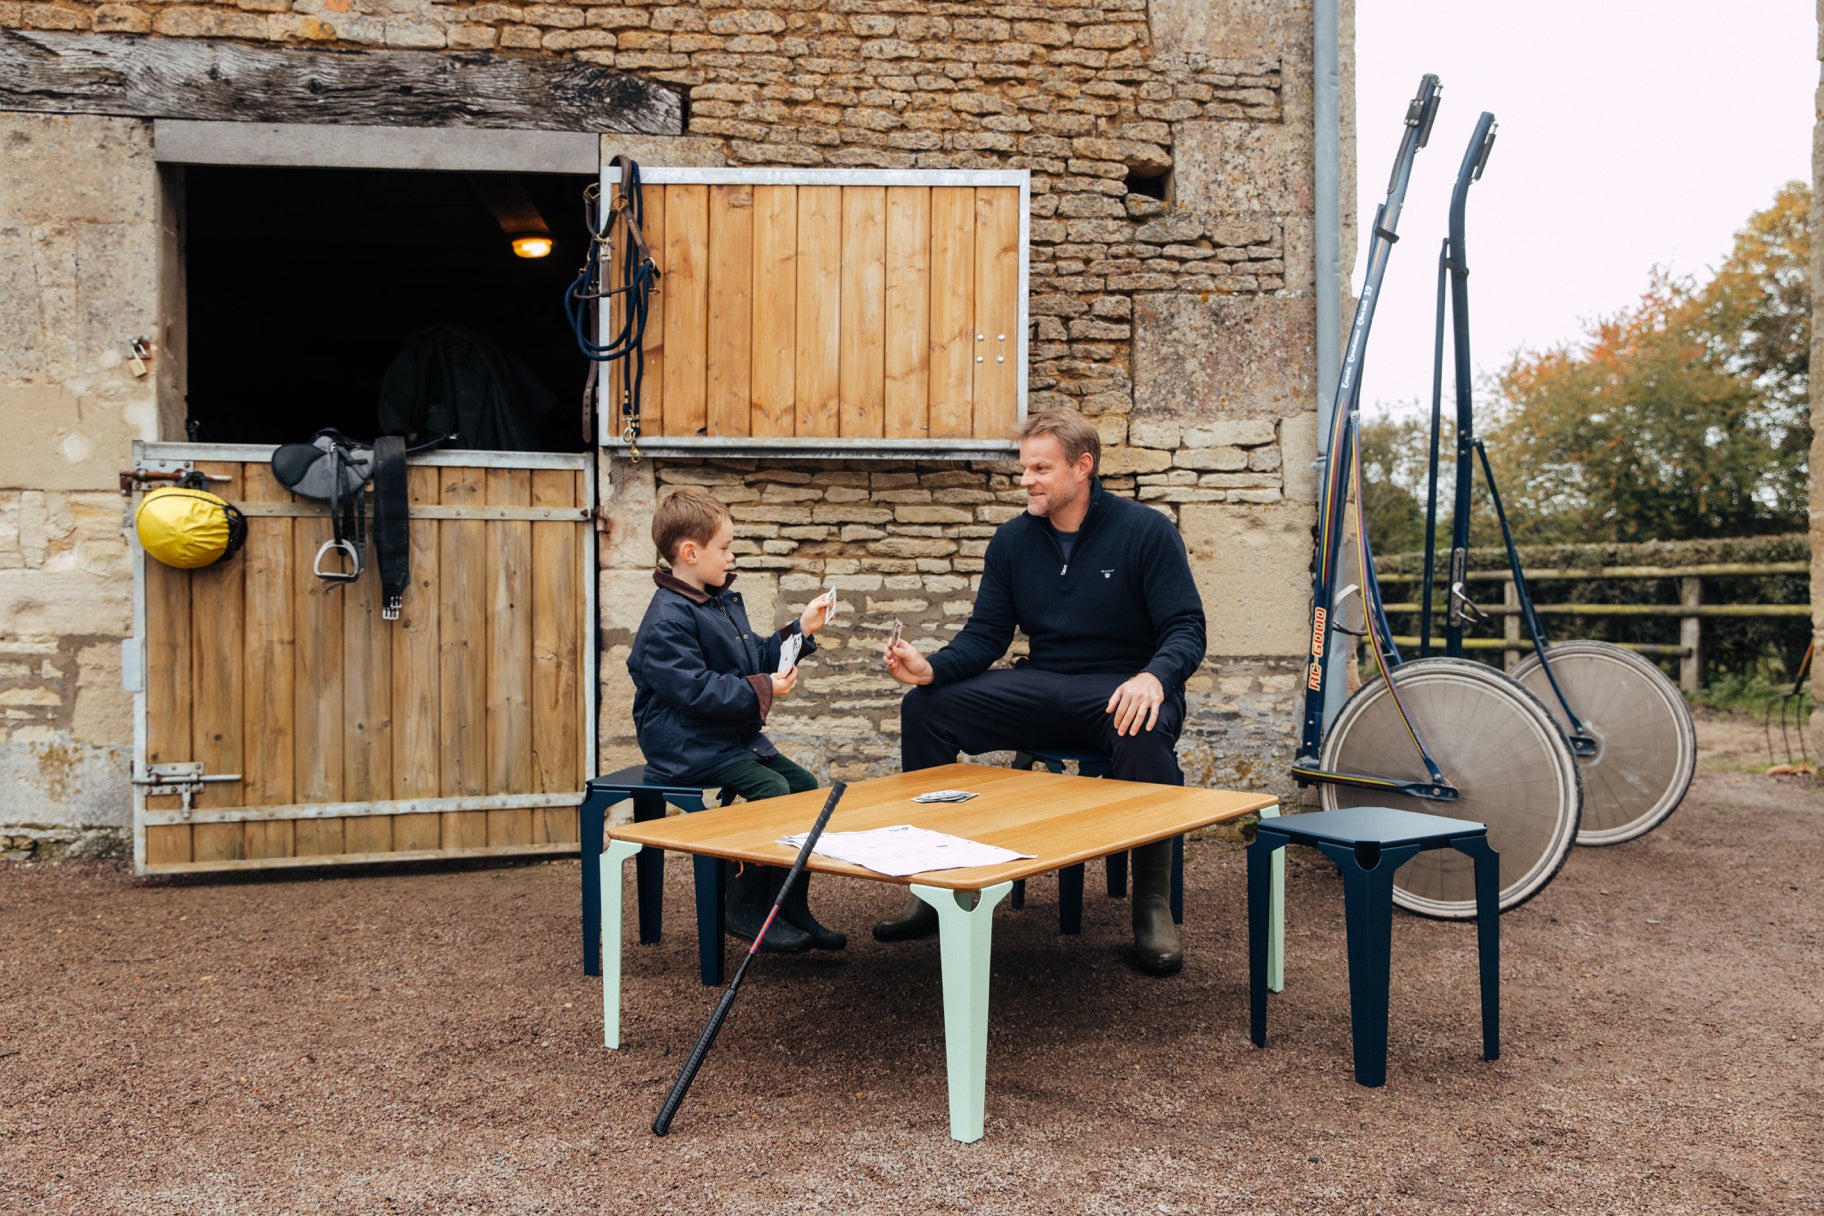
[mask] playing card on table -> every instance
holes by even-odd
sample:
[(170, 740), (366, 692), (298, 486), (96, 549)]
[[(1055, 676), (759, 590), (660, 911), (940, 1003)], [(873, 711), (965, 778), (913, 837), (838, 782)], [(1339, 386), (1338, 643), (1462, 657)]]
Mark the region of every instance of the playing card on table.
[(959, 802), (971, 799), (977, 795), (973, 792), (958, 790), (942, 790), (914, 796), (911, 800), (918, 803)]

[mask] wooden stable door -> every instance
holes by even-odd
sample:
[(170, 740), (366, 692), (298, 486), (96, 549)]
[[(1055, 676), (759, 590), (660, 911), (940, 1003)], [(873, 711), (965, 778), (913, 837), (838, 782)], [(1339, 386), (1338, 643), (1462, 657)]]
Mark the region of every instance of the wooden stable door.
[(642, 429), (647, 438), (1004, 439), (1020, 417), (1025, 340), (1023, 187), (1017, 184), (903, 184), (924, 178), (945, 183), (967, 175), (901, 173), (872, 184), (867, 174), (757, 172), (754, 180), (738, 180), (742, 171), (651, 170), (643, 188), (644, 232), (661, 275), (645, 329)]
[[(198, 571), (175, 570), (141, 555), (142, 751), (136, 766), (136, 869), (148, 873), (467, 856), (576, 852), (578, 802), (593, 764), (592, 530), (588, 470), (583, 457), (453, 452), (410, 461), (411, 577), (399, 620), (382, 619), (377, 562), (350, 585), (328, 584), (312, 572), (318, 550), (333, 534), (325, 505), (294, 498), (271, 477), (268, 449), (156, 444), (135, 451), (140, 470), (189, 461), (248, 516), (248, 537), (240, 555)], [(167, 791), (193, 775), (189, 798)]]

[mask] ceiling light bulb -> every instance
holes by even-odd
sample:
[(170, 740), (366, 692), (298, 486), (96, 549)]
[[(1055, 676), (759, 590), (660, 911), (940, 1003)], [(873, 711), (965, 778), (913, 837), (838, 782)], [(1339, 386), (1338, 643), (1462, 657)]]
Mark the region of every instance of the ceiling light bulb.
[(551, 253), (554, 241), (548, 236), (521, 236), (512, 239), (512, 249), (517, 256), (524, 258), (543, 258)]

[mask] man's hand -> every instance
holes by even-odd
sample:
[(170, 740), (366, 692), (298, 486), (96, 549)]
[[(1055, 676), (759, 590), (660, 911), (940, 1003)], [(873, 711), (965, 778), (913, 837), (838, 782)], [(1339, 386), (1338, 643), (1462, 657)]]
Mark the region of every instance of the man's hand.
[(904, 684), (918, 686), (930, 684), (935, 676), (930, 663), (917, 649), (902, 638), (890, 642), (885, 654), (885, 661), (888, 672), (896, 680)]
[(785, 674), (772, 674), (771, 677), (774, 698), (776, 699), (790, 694), (794, 688), (799, 674), (799, 668), (795, 666)]
[(1137, 735), (1142, 729), (1151, 731), (1157, 723), (1159, 708), (1166, 696), (1162, 684), (1151, 672), (1142, 672), (1119, 686), (1109, 700), (1104, 712), (1115, 714), (1116, 735)]

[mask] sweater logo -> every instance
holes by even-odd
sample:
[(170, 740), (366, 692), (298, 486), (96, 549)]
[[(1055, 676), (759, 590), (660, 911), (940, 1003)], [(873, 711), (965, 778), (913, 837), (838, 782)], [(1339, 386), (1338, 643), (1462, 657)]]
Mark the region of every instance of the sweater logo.
[(1111, 569), (1104, 569), (1100, 571), (1105, 579), (1111, 579), (1114, 571)]

